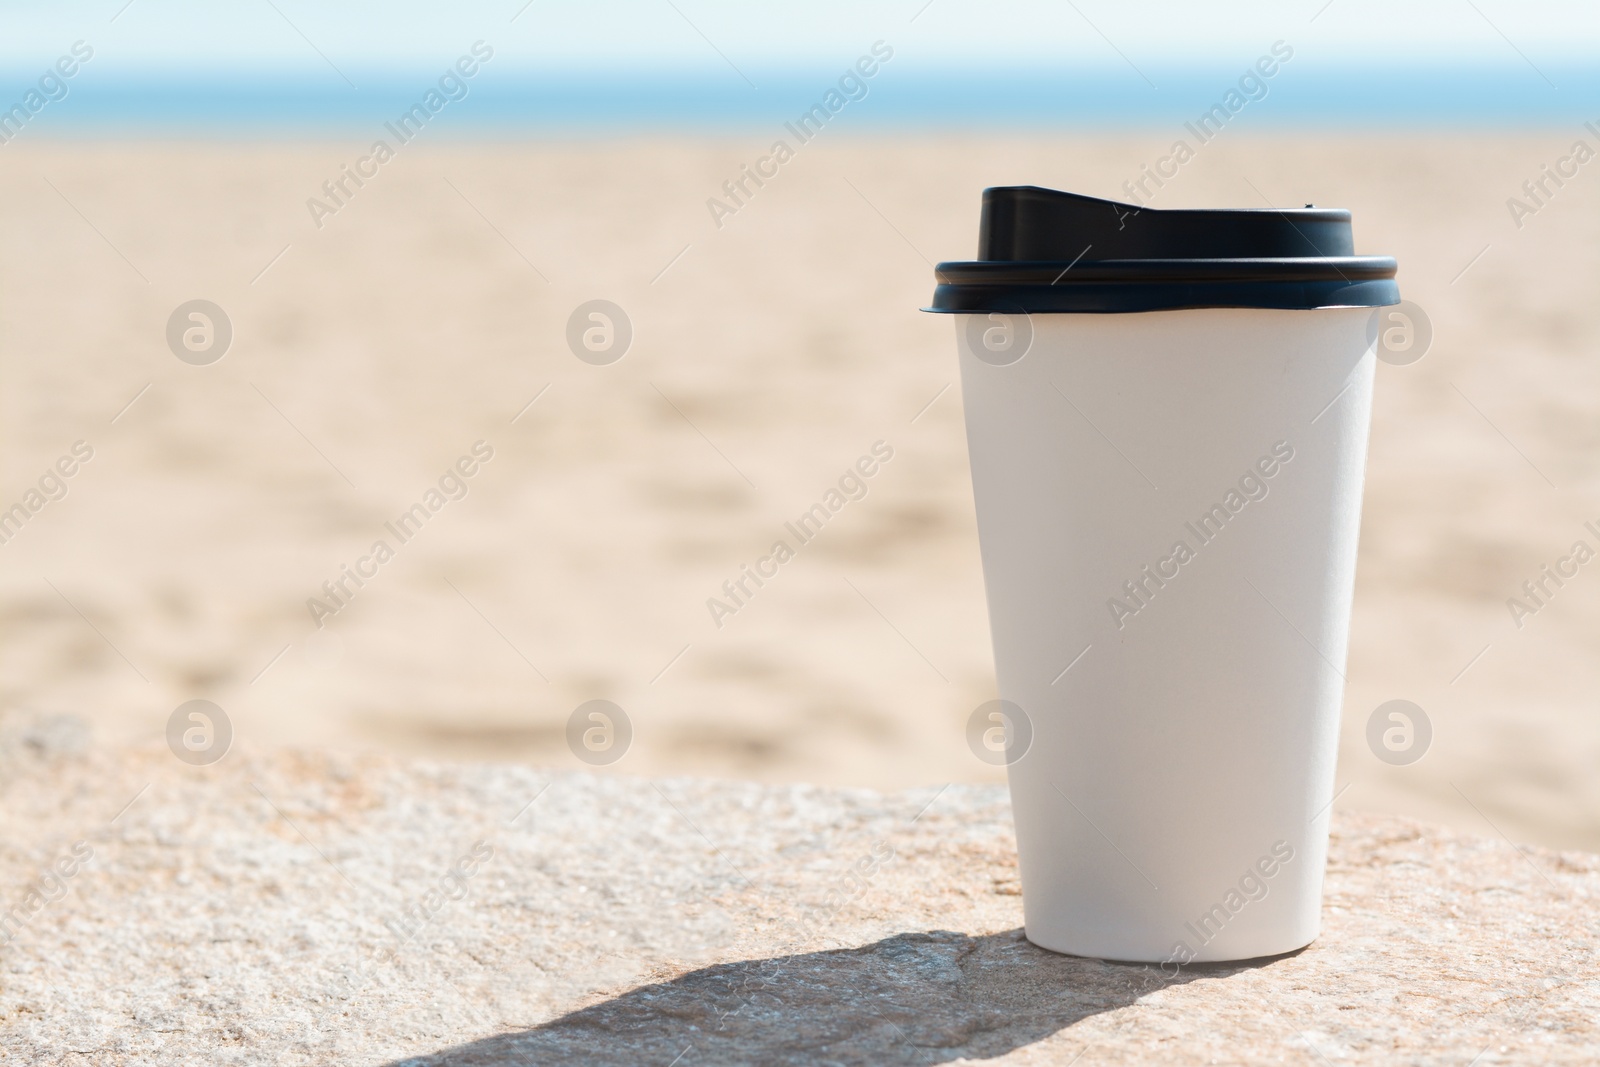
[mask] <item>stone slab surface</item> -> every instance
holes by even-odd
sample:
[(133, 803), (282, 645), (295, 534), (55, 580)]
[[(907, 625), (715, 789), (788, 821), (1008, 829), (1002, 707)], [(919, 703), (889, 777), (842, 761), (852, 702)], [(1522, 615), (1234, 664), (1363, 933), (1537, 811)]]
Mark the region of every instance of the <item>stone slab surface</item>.
[(1023, 940), (1014, 848), (1004, 790), (961, 786), (886, 795), (863, 791), (548, 772), (512, 765), (425, 764), (301, 753), (234, 753), (212, 768), (183, 767), (167, 751), (87, 752), (48, 731), (5, 742), (0, 889), (0, 1057), (10, 1064), (667, 1064), (1216, 1063), (1588, 1064), (1600, 1059), (1600, 856), (1526, 849), (1386, 817), (1336, 814), (1322, 937), (1304, 952), (1266, 962), (1193, 968), (1168, 981), (1156, 969), (1050, 955)]

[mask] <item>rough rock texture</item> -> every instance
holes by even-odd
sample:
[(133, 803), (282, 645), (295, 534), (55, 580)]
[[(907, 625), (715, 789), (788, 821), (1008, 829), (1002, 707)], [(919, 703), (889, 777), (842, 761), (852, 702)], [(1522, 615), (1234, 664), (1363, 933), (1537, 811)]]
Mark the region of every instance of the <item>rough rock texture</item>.
[(508, 765), (432, 765), (237, 751), (212, 769), (181, 766), (165, 750), (85, 754), (47, 732), (7, 746), (0, 890), (9, 941), (0, 947), (0, 1058), (26, 1064), (452, 1064), (941, 1063), (999, 1058), (1009, 1063), (1578, 1063), (1600, 1059), (1600, 856), (1515, 849), (1503, 840), (1460, 837), (1410, 822), (1342, 814), (1335, 821), (1323, 937), (1303, 953), (1258, 963), (1191, 968), (1170, 982), (1153, 969), (1051, 955), (1023, 941), (1013, 842), (1003, 790), (961, 786), (891, 795), (828, 789), (546, 773)]

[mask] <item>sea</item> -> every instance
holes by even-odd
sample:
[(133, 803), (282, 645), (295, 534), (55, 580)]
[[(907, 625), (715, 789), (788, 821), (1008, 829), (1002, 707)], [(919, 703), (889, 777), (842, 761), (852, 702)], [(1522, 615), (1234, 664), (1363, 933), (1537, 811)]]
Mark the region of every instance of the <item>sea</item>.
[[(869, 79), (844, 80), (847, 70), (535, 71), (488, 64), (470, 79), (446, 83), (452, 96), (428, 125), (428, 137), (611, 137), (620, 135), (775, 131), (821, 104), (839, 116), (829, 127), (862, 133), (885, 131), (991, 132), (1066, 129), (1175, 132), (1222, 106), (1235, 128), (1436, 131), (1452, 129), (1571, 130), (1578, 137), (1585, 122), (1600, 124), (1600, 65), (1426, 64), (1330, 68), (1305, 62), (1286, 64), (1270, 78), (1220, 75), (1215, 69), (1061, 69), (982, 67), (934, 69), (886, 64)], [(46, 102), (17, 133), (31, 137), (183, 138), (378, 137), (383, 126), (427, 99), (447, 72), (313, 68), (273, 71), (103, 71), (90, 64), (65, 82), (66, 94)], [(0, 70), (0, 112), (24, 102), (42, 71)]]

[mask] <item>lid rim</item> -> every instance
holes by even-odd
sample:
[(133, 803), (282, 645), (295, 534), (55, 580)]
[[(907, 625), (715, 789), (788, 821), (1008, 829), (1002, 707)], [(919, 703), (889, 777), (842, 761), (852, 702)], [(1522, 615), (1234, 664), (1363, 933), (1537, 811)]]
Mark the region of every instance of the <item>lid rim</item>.
[(974, 284), (1027, 284), (1037, 278), (1051, 279), (1045, 284), (1068, 285), (1105, 279), (1132, 281), (1143, 279), (1170, 280), (1187, 277), (1202, 279), (1296, 280), (1320, 278), (1356, 279), (1393, 278), (1399, 266), (1393, 257), (1371, 256), (1342, 257), (1271, 257), (1134, 259), (1079, 261), (946, 261), (935, 265), (936, 280)]
[(1104, 281), (1069, 285), (981, 285), (945, 283), (936, 287), (932, 305), (922, 311), (949, 314), (998, 312), (1008, 314), (1122, 313), (1217, 308), (1276, 310), (1322, 310), (1340, 308), (1373, 308), (1400, 303), (1397, 283), (1391, 277), (1356, 280), (1310, 279), (1269, 281), (1249, 280)]

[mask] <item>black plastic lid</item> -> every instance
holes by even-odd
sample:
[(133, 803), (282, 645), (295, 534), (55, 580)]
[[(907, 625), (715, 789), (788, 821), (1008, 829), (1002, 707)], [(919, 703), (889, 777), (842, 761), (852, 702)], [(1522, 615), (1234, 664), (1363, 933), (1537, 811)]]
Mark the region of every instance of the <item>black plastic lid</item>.
[(1342, 209), (1246, 209), (1158, 210), (1037, 187), (994, 187), (984, 191), (978, 261), (938, 263), (932, 312), (1114, 313), (1217, 307), (1295, 309), (1384, 306), (1400, 303), (1393, 257), (1354, 256), (1350, 212)]

